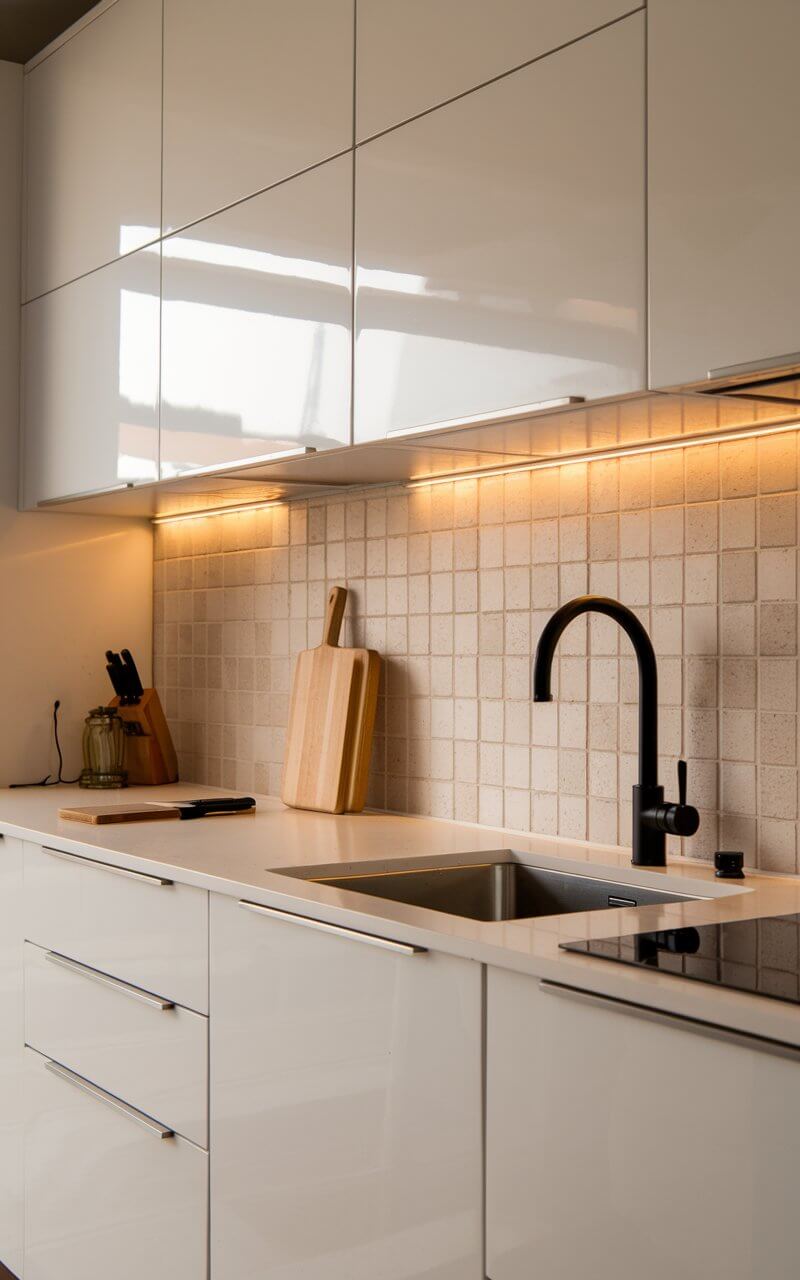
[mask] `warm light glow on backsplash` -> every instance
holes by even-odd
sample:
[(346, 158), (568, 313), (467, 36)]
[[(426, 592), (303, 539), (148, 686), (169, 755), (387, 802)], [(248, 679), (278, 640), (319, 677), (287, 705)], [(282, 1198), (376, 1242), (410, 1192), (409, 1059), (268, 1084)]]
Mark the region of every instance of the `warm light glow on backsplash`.
[[(562, 456), (442, 475), (415, 477), (399, 487), (416, 489), (505, 476), (582, 465), (647, 454), (657, 455), (677, 450), (731, 443), (745, 440), (800, 432), (797, 420), (759, 427), (749, 427), (723, 432), (691, 436), (686, 435), (676, 439), (621, 447), (604, 450), (589, 450)], [(158, 525), (229, 515), (266, 509), (298, 501), (309, 501), (309, 494), (294, 499), (289, 497), (215, 507), (189, 512), (155, 516), (151, 523)], [(354, 493), (355, 490), (342, 490), (343, 494)], [(363, 489), (386, 487), (375, 485)]]
[(283, 505), (285, 500), (281, 499), (272, 499), (264, 501), (253, 502), (213, 508), (184, 513), (169, 515), (160, 515), (152, 518), (152, 523), (156, 525), (170, 524), (202, 519), (213, 518), (228, 515), (238, 515), (243, 513), (263, 510)]
[(797, 421), (765, 427), (741, 429), (712, 435), (684, 436), (679, 439), (663, 442), (653, 442), (604, 450), (585, 451), (564, 456), (470, 471), (436, 476), (415, 478), (408, 482), (409, 488), (455, 483), (461, 480), (494, 477), (603, 461), (638, 455), (663, 453), (676, 450), (738, 441), (743, 439), (798, 432)]

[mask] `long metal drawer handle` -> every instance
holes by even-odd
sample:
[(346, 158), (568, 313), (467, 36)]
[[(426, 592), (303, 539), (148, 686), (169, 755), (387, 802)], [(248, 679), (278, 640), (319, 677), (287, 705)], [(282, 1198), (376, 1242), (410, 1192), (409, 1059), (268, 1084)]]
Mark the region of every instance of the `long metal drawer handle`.
[(604, 1008), (641, 1019), (756, 1051), (800, 1062), (800, 1047), (747, 1032), (739, 1032), (707, 1021), (665, 1011), (547, 980), (540, 980), (539, 987), (544, 994), (553, 995), (582, 1004)]
[(122, 994), (161, 1011), (173, 1010), (175, 1006), (174, 1002), (161, 998), (133, 985), (111, 976), (52, 951), (47, 951), (44, 956), (47, 961), (64, 969), (89, 979), (101, 985), (118, 991)]
[(80, 855), (56, 849), (46, 846), (42, 846), (43, 851), (49, 855), (69, 862), (102, 870), (127, 878), (157, 886), (170, 886), (174, 884), (173, 880), (166, 878), (120, 867)]
[(45, 1059), (44, 1066), (49, 1072), (84, 1092), (98, 1101), (103, 1103), (142, 1126), (161, 1140), (175, 1137), (174, 1131), (160, 1124), (138, 1110), (68, 1069), (50, 1059)]
[(422, 954), (427, 952), (427, 948), (390, 939), (322, 921), (294, 913), (240, 899), (239, 905), (251, 911), (288, 923), (292, 923), (347, 939), (364, 943), (404, 955)]
[(712, 369), (707, 371), (707, 379), (711, 380), (764, 373), (774, 370), (800, 364), (800, 352), (794, 352), (775, 357), (771, 357), (751, 362), (745, 362), (729, 366)]

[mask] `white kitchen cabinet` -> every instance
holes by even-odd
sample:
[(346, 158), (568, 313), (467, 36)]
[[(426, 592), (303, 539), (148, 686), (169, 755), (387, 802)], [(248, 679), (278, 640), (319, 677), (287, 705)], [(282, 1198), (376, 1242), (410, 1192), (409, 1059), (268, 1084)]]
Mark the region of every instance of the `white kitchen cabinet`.
[(645, 385), (644, 22), (640, 12), (358, 148), (356, 182), (356, 281), (355, 438), (357, 442), (398, 431), (566, 396), (602, 397), (634, 391)]
[(23, 1085), (24, 1063), (22, 933), (23, 845), (19, 839), (0, 835), (0, 1261), (15, 1275), (21, 1278), (23, 1273)]
[(203, 1147), (207, 1147), (208, 1043), (208, 1018), (55, 952), (25, 943), (25, 1044), (52, 1058)]
[(770, 1051), (703, 1035), (687, 1020), (643, 1017), (639, 1008), (541, 984), (529, 976), (489, 969), (487, 993), (487, 1275), (490, 1280), (572, 1280), (584, 1274), (595, 1280), (618, 1280), (645, 1274), (652, 1280), (706, 1280), (713, 1275), (732, 1280), (782, 1280), (796, 1273), (800, 1244), (796, 1189), (800, 1152), (800, 1053), (792, 1061)]
[(229, 0), (222, 6), (215, 0), (164, 0), (164, 231), (179, 229), (352, 146), (353, 137), (353, 64), (354, 0)]
[(800, 264), (797, 253), (797, 210), (800, 199), (800, 163), (797, 150), (797, 122), (800, 115), (800, 85), (796, 72), (796, 53), (800, 37), (800, 7), (795, 0), (648, 0), (648, 127), (651, 386), (658, 388), (705, 379), (708, 373), (744, 363), (772, 360), (799, 351), (798, 314), (800, 307)]
[(26, 842), (24, 857), (24, 931), (27, 940), (138, 987), (174, 1001), (203, 1014), (208, 1012), (208, 892), (195, 886), (175, 883), (154, 873), (131, 871), (108, 863)]
[(410, 0), (359, 0), (357, 11), (357, 137), (359, 141), (402, 122), (449, 99), (582, 36), (627, 13), (637, 6), (621, 0), (514, 0)]
[(26, 72), (24, 85), (25, 229), (24, 298), (30, 299), (153, 241), (160, 235), (162, 0), (116, 0)]
[(481, 967), (474, 962), (439, 954), (387, 951), (368, 936), (343, 936), (213, 894), (211, 904), (211, 1268), (216, 1280), (250, 1280), (267, 1275), (292, 1280), (483, 1280), (481, 1217)]
[(106, 1093), (31, 1049), (26, 1049), (25, 1280), (202, 1280), (207, 1280), (208, 1182), (208, 1154), (176, 1135), (163, 1136), (158, 1125)]
[(191, 470), (231, 465), (302, 446), (321, 448), (350, 443), (352, 158), (343, 156), (202, 222), (163, 242), (161, 429), (161, 474), (164, 479)]
[(22, 310), (22, 352), (21, 403), (23, 451), (23, 502), (29, 508), (38, 502), (158, 478), (159, 285), (160, 257), (157, 245), (121, 259), (25, 305)]

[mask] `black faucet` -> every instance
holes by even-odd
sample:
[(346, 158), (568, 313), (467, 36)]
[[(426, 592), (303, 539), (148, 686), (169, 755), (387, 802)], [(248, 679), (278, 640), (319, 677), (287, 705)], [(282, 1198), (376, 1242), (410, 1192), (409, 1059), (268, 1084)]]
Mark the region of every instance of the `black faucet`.
[(583, 596), (572, 600), (558, 609), (548, 621), (539, 639), (533, 666), (533, 698), (535, 702), (551, 701), (551, 670), (555, 650), (562, 633), (570, 622), (583, 613), (596, 612), (613, 618), (630, 638), (636, 654), (639, 673), (639, 779), (633, 790), (632, 864), (639, 866), (666, 866), (665, 833), (684, 837), (694, 835), (699, 825), (699, 815), (696, 809), (686, 804), (686, 762), (678, 761), (679, 803), (665, 803), (663, 787), (659, 785), (657, 771), (657, 669), (655, 653), (646, 630), (633, 612), (616, 600), (599, 596)]

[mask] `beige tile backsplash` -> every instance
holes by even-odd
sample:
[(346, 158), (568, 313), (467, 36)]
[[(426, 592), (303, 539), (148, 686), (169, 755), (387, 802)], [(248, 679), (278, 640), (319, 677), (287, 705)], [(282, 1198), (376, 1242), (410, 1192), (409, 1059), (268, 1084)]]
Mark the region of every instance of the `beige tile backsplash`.
[(529, 672), (538, 634), (554, 607), (585, 591), (617, 597), (638, 612), (659, 655), (661, 775), (670, 793), (675, 791), (675, 759), (682, 753), (689, 761), (689, 797), (701, 810), (701, 830), (684, 852), (707, 859), (718, 848), (742, 848), (748, 862), (787, 873), (797, 871), (798, 435), (793, 433), (419, 488), (370, 490), (158, 527), (156, 540), (155, 669), (186, 780), (278, 793), (294, 653), (319, 641), (328, 586), (344, 582), (351, 592), (343, 642), (376, 647), (385, 657), (370, 787), (371, 806), (592, 840), (630, 843), (630, 791), (637, 769), (637, 678), (629, 642), (607, 618), (579, 619), (562, 636), (552, 705), (532, 705)]

